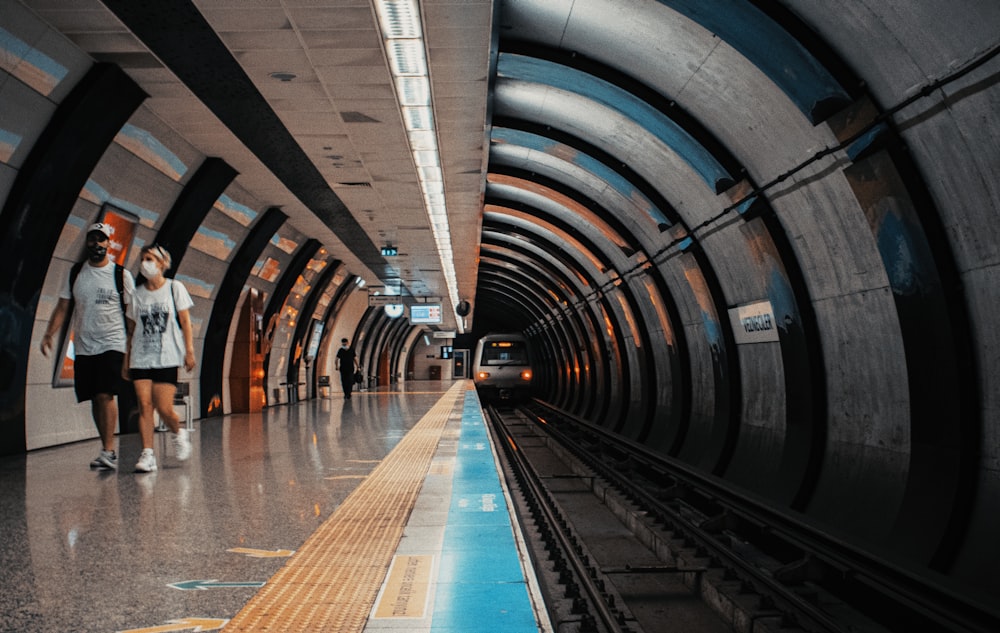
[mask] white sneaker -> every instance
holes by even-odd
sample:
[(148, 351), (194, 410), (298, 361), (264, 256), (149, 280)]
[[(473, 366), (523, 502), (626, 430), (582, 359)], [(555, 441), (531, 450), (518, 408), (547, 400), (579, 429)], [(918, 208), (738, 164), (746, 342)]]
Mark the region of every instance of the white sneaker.
[(174, 436), (173, 440), (176, 456), (179, 461), (186, 461), (190, 456), (192, 448), (187, 429), (182, 428)]
[(115, 451), (107, 451), (102, 449), (97, 457), (90, 464), (90, 468), (94, 469), (111, 470), (117, 469), (117, 457)]
[(135, 467), (135, 472), (146, 473), (157, 471), (156, 459), (152, 449), (143, 449), (143, 450)]

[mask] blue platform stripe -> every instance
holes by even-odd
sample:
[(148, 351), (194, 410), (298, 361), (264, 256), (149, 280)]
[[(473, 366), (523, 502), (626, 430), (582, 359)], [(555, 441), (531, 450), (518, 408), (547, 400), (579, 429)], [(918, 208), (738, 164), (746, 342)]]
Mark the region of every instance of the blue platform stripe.
[(453, 473), (452, 493), (440, 560), (431, 629), (435, 633), (481, 632), (500, 633), (537, 633), (538, 629), (513, 533), (511, 522), (482, 414), (475, 393), (469, 390), (465, 397), (456, 461)]
[(704, 146), (672, 119), (636, 96), (608, 82), (586, 73), (560, 64), (526, 56), (502, 52), (498, 58), (497, 77), (506, 77), (550, 86), (585, 97), (613, 110), (633, 121), (670, 148), (696, 172), (715, 193), (720, 193), (733, 184), (734, 178)]

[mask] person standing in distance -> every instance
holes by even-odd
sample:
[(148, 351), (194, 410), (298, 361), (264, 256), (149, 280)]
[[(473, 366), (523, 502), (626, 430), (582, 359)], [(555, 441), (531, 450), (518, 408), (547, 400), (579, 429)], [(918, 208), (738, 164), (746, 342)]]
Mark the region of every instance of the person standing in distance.
[(145, 280), (136, 290), (132, 302), (128, 305), (129, 333), (126, 356), (139, 407), (139, 430), (143, 449), (135, 468), (136, 472), (148, 473), (158, 470), (153, 448), (154, 428), (154, 408), (174, 436), (174, 446), (177, 459), (184, 462), (190, 456), (191, 446), (187, 429), (181, 428), (180, 419), (173, 406), (178, 380), (178, 369), (182, 364), (189, 373), (195, 368), (193, 337), (189, 310), (194, 304), (184, 284), (165, 277), (165, 272), (171, 268), (171, 256), (166, 249), (154, 244), (143, 248), (141, 252), (141, 272)]
[(339, 370), (345, 399), (351, 399), (352, 390), (354, 381), (354, 373), (357, 368), (356, 356), (354, 351), (348, 345), (348, 339), (342, 337), (341, 342), (341, 347), (336, 354), (335, 365), (335, 370)]
[(92, 415), (102, 443), (102, 450), (90, 464), (91, 468), (116, 470), (115, 431), (118, 420), (118, 411), (115, 399), (122, 379), (127, 338), (124, 306), (130, 303), (136, 285), (132, 275), (109, 258), (108, 248), (113, 229), (108, 224), (96, 223), (89, 227), (86, 237), (86, 260), (75, 265), (62, 288), (41, 343), (41, 352), (47, 357), (53, 346), (53, 337), (60, 331), (71, 309), (75, 351), (74, 370), (74, 386), (78, 403), (90, 399)]

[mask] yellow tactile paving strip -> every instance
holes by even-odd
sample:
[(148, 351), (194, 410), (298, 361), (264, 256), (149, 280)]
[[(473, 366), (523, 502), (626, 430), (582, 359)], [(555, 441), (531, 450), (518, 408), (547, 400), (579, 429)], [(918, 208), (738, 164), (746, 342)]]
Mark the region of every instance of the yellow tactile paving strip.
[(435, 405), (287, 562), (224, 628), (228, 632), (288, 632), (361, 633), (400, 540), (446, 423), (458, 400), (469, 387), (466, 380), (453, 385)]

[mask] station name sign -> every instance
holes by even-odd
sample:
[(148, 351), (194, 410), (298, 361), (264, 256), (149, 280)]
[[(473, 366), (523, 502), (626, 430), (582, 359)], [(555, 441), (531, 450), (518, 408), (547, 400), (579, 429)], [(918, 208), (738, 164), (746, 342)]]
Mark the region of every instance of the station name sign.
[(764, 301), (729, 309), (729, 314), (735, 338), (737, 344), (746, 344), (768, 342), (779, 342), (779, 336), (776, 319), (770, 301)]

